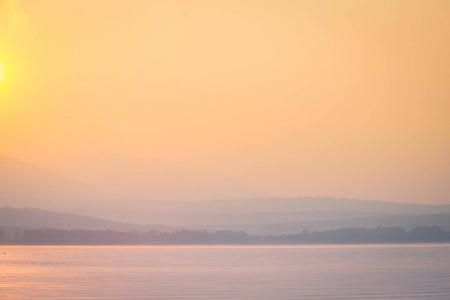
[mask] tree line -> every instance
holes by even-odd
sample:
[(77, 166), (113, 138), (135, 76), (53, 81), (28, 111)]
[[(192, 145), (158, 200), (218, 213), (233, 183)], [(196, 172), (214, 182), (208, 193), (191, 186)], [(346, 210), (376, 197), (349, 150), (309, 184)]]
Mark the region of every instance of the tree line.
[(24, 230), (21, 235), (12, 235), (0, 230), (0, 244), (42, 245), (130, 245), (134, 244), (151, 245), (200, 244), (352, 244), (375, 243), (427, 243), (450, 242), (450, 232), (436, 226), (430, 227), (415, 227), (410, 232), (398, 227), (380, 227), (372, 229), (360, 228), (346, 228), (335, 230), (310, 232), (306, 230), (298, 234), (252, 236), (242, 231), (236, 231), (226, 230), (213, 232), (186, 230), (180, 230), (172, 232), (162, 232), (153, 230), (145, 232), (134, 231), (122, 232), (112, 230), (96, 231), (76, 229), (72, 230), (50, 229), (32, 229)]

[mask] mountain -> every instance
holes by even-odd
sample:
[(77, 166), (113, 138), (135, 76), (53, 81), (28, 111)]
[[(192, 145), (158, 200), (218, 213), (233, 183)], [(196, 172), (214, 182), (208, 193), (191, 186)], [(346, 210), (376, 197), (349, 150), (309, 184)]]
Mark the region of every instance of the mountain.
[(139, 222), (148, 223), (149, 215), (141, 212), (157, 210), (158, 202), (177, 200), (195, 200), (217, 199), (223, 197), (245, 197), (257, 194), (222, 176), (208, 173), (181, 163), (166, 162), (147, 158), (139, 158), (101, 152), (97, 153), (80, 154), (67, 158), (66, 162), (54, 163), (51, 170), (2, 155), (0, 155), (0, 206), (23, 207), (37, 207), (44, 209), (76, 213), (93, 216), (99, 216), (108, 219), (135, 221), (133, 215), (139, 216)]
[(405, 215), (450, 214), (450, 205), (430, 205), (357, 200), (326, 197), (298, 197), (294, 198), (275, 198), (241, 199), (206, 201), (152, 201), (142, 202), (139, 206), (127, 205), (115, 205), (111, 204), (108, 211), (95, 211), (95, 215), (105, 218), (130, 222), (145, 222), (145, 220), (178, 227), (247, 224), (270, 224), (327, 220), (342, 220), (354, 218), (377, 217), (392, 217)]
[(253, 235), (271, 235), (294, 234), (300, 233), (304, 230), (313, 231), (322, 231), (335, 230), (345, 228), (365, 228), (390, 227), (400, 227), (406, 230), (410, 230), (417, 227), (426, 226), (430, 227), (435, 226), (441, 227), (445, 230), (450, 230), (450, 214), (429, 214), (425, 215), (402, 215), (382, 217), (365, 217), (331, 220), (320, 220), (280, 223), (268, 224), (239, 224), (217, 225), (190, 226), (189, 229), (204, 229), (210, 231), (224, 230), (243, 231)]
[[(361, 218), (372, 218), (436, 214), (450, 214), (450, 205), (430, 205), (358, 200), (326, 197), (266, 198), (249, 198), (254, 192), (248, 190), (236, 183), (221, 176), (204, 172), (186, 164), (160, 161), (152, 159), (131, 157), (108, 153), (90, 153), (67, 159), (67, 165), (53, 166), (55, 171), (52, 171), (0, 155), (0, 206), (23, 207), (38, 207), (46, 210), (69, 212), (123, 222), (145, 224), (154, 223), (177, 227), (198, 226), (230, 226), (238, 224), (271, 224), (319, 221), (331, 221)], [(216, 200), (222, 197), (229, 200)]]
[(150, 230), (167, 231), (172, 231), (175, 229), (160, 225), (142, 225), (110, 221), (98, 218), (90, 217), (74, 214), (64, 213), (28, 208), (17, 209), (6, 207), (4, 208), (0, 208), (0, 227), (13, 227), (25, 229), (46, 228), (53, 228), (69, 230), (74, 229), (97, 230), (107, 230), (109, 229), (119, 231), (146, 231)]
[[(416, 227), (425, 226), (437, 226), (441, 227), (445, 230), (450, 230), (450, 214), (428, 214), (426, 215), (412, 215), (377, 217), (367, 217), (332, 220), (322, 220), (265, 224), (228, 224), (216, 225), (188, 226), (189, 229), (215, 231), (223, 230), (244, 231), (253, 235), (269, 235), (296, 234), (300, 233), (304, 230), (315, 231), (322, 231), (339, 229), (344, 228), (364, 228), (391, 227), (400, 227), (406, 230), (410, 230)], [(169, 227), (155, 224), (147, 225), (110, 221), (102, 219), (80, 215), (27, 208), (18, 209), (6, 207), (0, 209), (0, 228), (19, 228), (23, 229), (54, 228), (68, 230), (76, 229), (95, 230), (138, 231), (143, 232), (153, 230), (171, 232), (177, 229), (176, 227)]]
[(37, 207), (51, 209), (63, 210), (67, 208), (67, 203), (75, 202), (79, 206), (87, 205), (93, 197), (101, 197), (94, 187), (88, 185), (43, 168), (12, 158), (0, 154), (0, 205), (4, 206), (25, 207)]
[(262, 198), (222, 200), (211, 202), (208, 205), (215, 210), (221, 211), (234, 210), (238, 209), (242, 212), (306, 212), (329, 211), (343, 211), (364, 212), (393, 214), (423, 214), (442, 213), (445, 211), (450, 213), (450, 205), (432, 205), (408, 203), (398, 203), (383, 201), (375, 201), (328, 197), (296, 197), (292, 198)]

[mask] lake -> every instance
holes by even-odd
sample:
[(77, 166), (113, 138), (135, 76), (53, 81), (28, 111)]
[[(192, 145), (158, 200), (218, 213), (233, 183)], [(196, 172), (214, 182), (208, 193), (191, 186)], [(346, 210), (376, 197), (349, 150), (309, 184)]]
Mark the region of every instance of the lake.
[(434, 299), (439, 300), (450, 299), (450, 244), (397, 245), (328, 245), (272, 246), (0, 246), (0, 299), (277, 299)]

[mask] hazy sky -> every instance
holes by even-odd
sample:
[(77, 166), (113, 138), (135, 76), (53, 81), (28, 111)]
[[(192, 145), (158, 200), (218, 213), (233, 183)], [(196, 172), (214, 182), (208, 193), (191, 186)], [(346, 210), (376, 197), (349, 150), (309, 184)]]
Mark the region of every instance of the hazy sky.
[(450, 0), (301, 1), (122, 1), (62, 0), (16, 1), (0, 0), (0, 67), (7, 74), (0, 86), (0, 153), (51, 168), (63, 161), (71, 164), (71, 152), (105, 151), (186, 163), (212, 173), (223, 175), (250, 189), (277, 196), (309, 195), (426, 203), (450, 203)]

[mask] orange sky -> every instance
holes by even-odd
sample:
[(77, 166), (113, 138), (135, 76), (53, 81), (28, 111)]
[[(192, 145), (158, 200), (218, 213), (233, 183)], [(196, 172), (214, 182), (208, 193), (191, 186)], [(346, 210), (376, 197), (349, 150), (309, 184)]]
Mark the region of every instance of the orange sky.
[(71, 153), (82, 151), (106, 151), (188, 163), (204, 170), (228, 177), (250, 189), (277, 196), (318, 195), (405, 202), (450, 203), (450, 1), (379, 1), (110, 1), (64, 0), (16, 1), (0, 0), (0, 59), (6, 71), (5, 81), (0, 84), (0, 153), (51, 168), (63, 162), (70, 164)]

